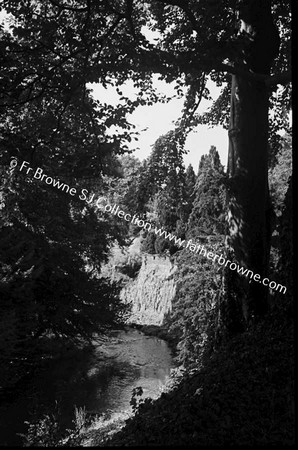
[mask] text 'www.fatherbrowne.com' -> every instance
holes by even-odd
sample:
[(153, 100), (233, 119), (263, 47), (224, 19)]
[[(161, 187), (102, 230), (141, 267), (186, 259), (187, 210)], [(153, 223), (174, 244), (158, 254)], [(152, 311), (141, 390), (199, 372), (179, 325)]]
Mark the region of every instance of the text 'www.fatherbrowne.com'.
[(204, 245), (194, 243), (191, 238), (187, 241), (180, 239), (174, 234), (168, 232), (162, 228), (158, 228), (150, 223), (140, 219), (135, 215), (128, 214), (121, 210), (119, 206), (107, 204), (104, 207), (104, 212), (113, 214), (142, 228), (174, 243), (179, 247), (183, 247), (193, 252), (203, 256), (215, 263), (215, 262), (221, 266), (227, 267), (233, 271), (237, 271), (237, 273), (263, 285), (268, 287), (272, 290), (285, 294), (287, 289), (286, 287), (267, 278), (262, 278), (260, 274), (254, 272), (240, 265), (225, 258), (222, 254), (218, 254), (208, 250)]
[[(269, 287), (272, 291), (276, 291), (285, 294), (287, 290), (286, 287), (267, 278), (262, 278), (260, 274), (254, 272), (220, 255), (206, 249), (204, 245), (195, 243), (190, 239), (186, 241), (179, 238), (174, 234), (168, 232), (162, 228), (158, 228), (154, 225), (139, 218), (136, 214), (132, 215), (122, 210), (117, 204), (112, 205), (108, 203), (108, 199), (103, 196), (99, 196), (95, 202), (95, 194), (89, 194), (88, 189), (82, 189), (78, 192), (76, 187), (71, 187), (65, 183), (63, 183), (59, 180), (45, 174), (42, 168), (32, 169), (27, 161), (23, 161), (20, 167), (19, 171), (24, 171), (28, 175), (33, 175), (33, 178), (41, 181), (73, 196), (78, 195), (80, 200), (84, 201), (90, 205), (97, 208), (102, 212), (112, 214), (145, 230), (174, 243), (176, 246), (185, 248), (192, 252), (203, 256), (215, 263), (228, 268), (233, 271), (237, 271), (237, 273), (263, 285)], [(10, 161), (10, 168), (12, 172), (18, 166), (18, 160), (15, 158)]]

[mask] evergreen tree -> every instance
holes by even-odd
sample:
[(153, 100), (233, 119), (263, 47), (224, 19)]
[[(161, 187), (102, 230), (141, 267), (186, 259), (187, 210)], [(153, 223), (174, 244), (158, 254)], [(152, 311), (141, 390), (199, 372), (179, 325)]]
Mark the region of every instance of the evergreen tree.
[(129, 211), (140, 216), (144, 214), (145, 210), (145, 206), (149, 199), (149, 192), (150, 186), (146, 183), (147, 177), (147, 163), (145, 159), (143, 162), (138, 161), (133, 163), (133, 168), (130, 169), (130, 173), (128, 177), (128, 187), (125, 194), (124, 198), (124, 202), (127, 207)]
[[(154, 211), (151, 211), (151, 215), (155, 216), (156, 225), (164, 229), (168, 232), (176, 232), (181, 238), (185, 231), (183, 225), (186, 221), (188, 204), (186, 194), (185, 185), (186, 181), (185, 170), (183, 160), (183, 148), (175, 131), (170, 131), (165, 135), (160, 137), (155, 143), (151, 154), (148, 160), (147, 176), (148, 184), (151, 188), (150, 197)], [(168, 248), (174, 253), (176, 247), (170, 242), (159, 236), (155, 241), (155, 248), (157, 253), (161, 253)], [(148, 201), (147, 207), (150, 205)]]
[(185, 216), (186, 197), (185, 186), (185, 170), (183, 162), (183, 149), (174, 131), (170, 131), (166, 135), (162, 136), (155, 142), (148, 164), (148, 170), (149, 178), (154, 186), (152, 194), (156, 194), (158, 224), (169, 231), (176, 230), (177, 220), (184, 220)]
[(225, 190), (223, 182), (224, 178), (224, 168), (220, 162), (219, 154), (214, 146), (211, 146), (208, 155), (203, 155), (200, 160), (198, 173), (195, 188), (193, 207), (188, 223), (188, 229), (192, 235), (224, 234), (225, 212)]
[(186, 197), (188, 203), (186, 209), (187, 217), (187, 219), (193, 207), (194, 197), (195, 199), (195, 194), (196, 176), (192, 165), (190, 163), (186, 171), (185, 181), (185, 185)]
[[(215, 318), (218, 311), (218, 294), (220, 290), (222, 272), (219, 266), (198, 253), (194, 253), (187, 248), (183, 248), (176, 260), (178, 267), (175, 277), (177, 282), (177, 289), (168, 323), (169, 330), (178, 338), (178, 358), (185, 366), (196, 365), (202, 354), (214, 337), (216, 331)], [(217, 254), (224, 254), (225, 188), (223, 182), (225, 175), (216, 147), (211, 146), (208, 154), (201, 157), (198, 174), (194, 190), (194, 197), (193, 208), (188, 220), (186, 237), (198, 244), (203, 244), (205, 248)]]
[(148, 174), (148, 161), (145, 159), (140, 165), (132, 180), (131, 184), (128, 190), (126, 198), (126, 203), (129, 204), (131, 212), (139, 215), (140, 217), (145, 215), (146, 210), (147, 206), (146, 206), (150, 199), (153, 188), (151, 181)]
[(99, 333), (120, 322), (124, 311), (119, 300), (119, 287), (97, 277), (101, 264), (106, 257), (111, 236), (116, 235), (114, 226), (107, 221), (100, 221), (97, 213), (90, 205), (84, 204), (78, 199), (71, 199), (69, 194), (57, 191), (52, 187), (28, 180), (20, 173), (11, 180), (4, 178), (3, 183), (10, 186), (8, 190), (2, 184), (2, 214), (0, 224), (0, 281), (1, 311), (0, 356), (2, 368), (1, 386), (5, 387), (14, 382), (33, 366), (38, 363), (37, 355), (42, 355), (47, 347), (46, 342), (52, 340), (90, 341), (94, 332)]

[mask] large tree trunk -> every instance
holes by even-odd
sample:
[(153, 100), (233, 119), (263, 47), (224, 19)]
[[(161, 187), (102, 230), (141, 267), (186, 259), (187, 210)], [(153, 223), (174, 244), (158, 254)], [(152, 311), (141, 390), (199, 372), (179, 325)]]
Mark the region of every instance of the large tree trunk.
[[(228, 259), (260, 275), (261, 279), (268, 275), (268, 269), (270, 246), (270, 238), (268, 178), (268, 120), (269, 92), (264, 82), (252, 81), (237, 75), (232, 75), (232, 83), (229, 140), (228, 177), (228, 232), (226, 243)], [(242, 62), (246, 69), (256, 73), (269, 74), (272, 62), (278, 51), (279, 45), (278, 33), (272, 22), (270, 0), (251, 0), (246, 3), (238, 13), (242, 22), (243, 47)], [(220, 309), (222, 322), (230, 333), (240, 331), (246, 328), (251, 319), (264, 314), (267, 308), (268, 287), (259, 282), (239, 274), (227, 266), (224, 275), (224, 290)]]

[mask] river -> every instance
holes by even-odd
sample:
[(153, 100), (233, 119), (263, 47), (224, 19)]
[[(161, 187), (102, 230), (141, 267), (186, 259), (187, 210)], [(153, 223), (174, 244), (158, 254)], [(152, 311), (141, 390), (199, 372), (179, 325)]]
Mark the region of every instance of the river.
[(71, 428), (74, 417), (74, 407), (85, 407), (86, 411), (92, 413), (110, 413), (131, 410), (130, 402), (133, 388), (141, 386), (144, 392), (143, 397), (156, 398), (166, 382), (173, 364), (171, 352), (166, 342), (158, 338), (145, 335), (141, 332), (131, 328), (124, 330), (115, 330), (100, 343), (95, 341), (92, 351), (81, 352), (76, 356), (66, 357), (58, 361), (54, 361), (30, 380), (23, 392), (19, 394), (15, 400), (0, 408), (0, 445), (22, 445), (22, 440), (17, 433), (24, 433), (27, 429), (24, 422), (38, 419), (47, 414), (59, 411), (60, 422), (63, 428)]

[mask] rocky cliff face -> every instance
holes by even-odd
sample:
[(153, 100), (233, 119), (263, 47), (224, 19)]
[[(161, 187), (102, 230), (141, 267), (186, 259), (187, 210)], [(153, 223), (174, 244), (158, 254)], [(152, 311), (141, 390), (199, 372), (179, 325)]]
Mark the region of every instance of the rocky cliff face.
[(161, 325), (166, 314), (171, 310), (172, 300), (175, 294), (176, 288), (173, 278), (176, 268), (167, 257), (146, 254), (142, 256), (142, 265), (136, 278), (128, 282), (121, 292), (121, 297), (124, 301), (132, 304), (132, 314), (128, 322), (145, 325)]

